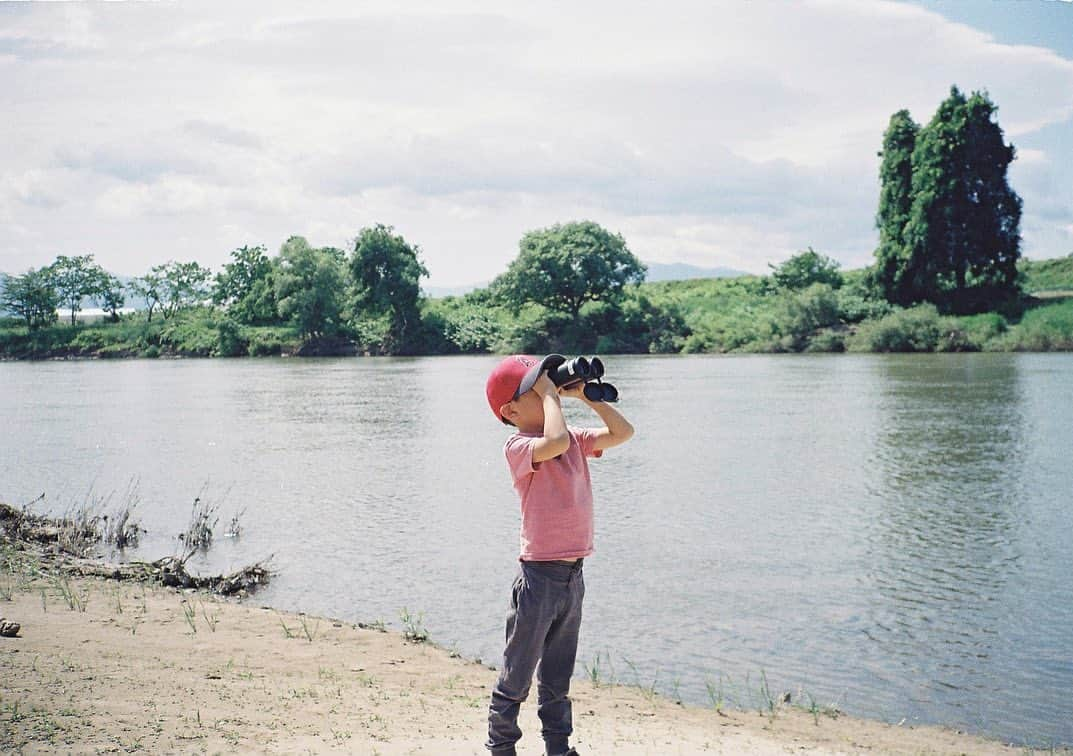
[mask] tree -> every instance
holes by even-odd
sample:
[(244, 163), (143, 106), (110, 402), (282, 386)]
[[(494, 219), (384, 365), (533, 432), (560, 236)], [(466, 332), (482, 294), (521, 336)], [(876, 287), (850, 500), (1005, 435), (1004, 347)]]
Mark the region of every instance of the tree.
[(124, 306), (125, 300), (124, 287), (116, 276), (101, 270), (97, 282), (96, 298), (99, 306), (110, 314), (110, 319), (113, 323), (119, 321), (118, 310)]
[(93, 254), (70, 257), (63, 255), (58, 256), (48, 269), (48, 275), (63, 307), (70, 310), (71, 326), (77, 325), (76, 315), (81, 309), (84, 298), (98, 295), (100, 283), (104, 272), (93, 260)]
[(320, 249), (312, 248), (302, 236), (292, 236), (281, 247), (278, 272), (275, 277), (275, 296), (281, 316), (296, 325), (304, 337), (320, 337), (336, 333), (341, 323), (342, 299), (345, 278), (344, 274), (345, 258), (341, 250), (329, 247)]
[(946, 100), (941, 103), (934, 117), (918, 134), (912, 156), (912, 205), (904, 233), (904, 267), (899, 277), (906, 282), (905, 293), (893, 292), (905, 303), (929, 301), (945, 312), (969, 313), (985, 310), (1017, 294), (1017, 261), (1020, 255), (1020, 231), (1021, 200), (1007, 183), (1007, 168), (1015, 157), (1015, 149), (1004, 142), (1002, 130), (993, 119), (996, 108), (985, 93), (975, 92), (968, 99), (954, 86)]
[(420, 321), (420, 278), (429, 274), (421, 261), (419, 247), (408, 244), (402, 236), (394, 233), (393, 227), (378, 224), (361, 230), (355, 239), (353, 251), (349, 261), (349, 268), (354, 294), (355, 315), (389, 316), (389, 326), (385, 335), (383, 346), (388, 353), (405, 353), (409, 351), (416, 324)]
[(520, 253), (494, 284), (501, 297), (516, 309), (529, 302), (570, 314), (576, 323), (582, 306), (591, 301), (617, 302), (628, 283), (640, 284), (644, 279), (646, 268), (628, 249), (622, 236), (610, 233), (594, 222), (582, 221), (529, 232), (520, 241)]
[(162, 311), (166, 320), (181, 310), (204, 302), (209, 299), (210, 293), (208, 283), (211, 277), (211, 271), (196, 262), (180, 262), (170, 261), (164, 265), (153, 269), (162, 275)]
[(37, 270), (32, 269), (20, 276), (3, 276), (0, 280), (0, 307), (9, 311), (25, 319), (28, 329), (34, 330), (51, 325), (58, 320), (57, 308), (59, 304), (59, 298), (54, 288), (48, 268)]
[(145, 276), (134, 279), (131, 283), (131, 288), (134, 293), (142, 297), (146, 305), (148, 314), (147, 322), (151, 322), (154, 310), (161, 305), (164, 295), (164, 272), (165, 266), (159, 265), (154, 267)]
[(213, 293), (213, 302), (227, 307), (228, 315), (241, 323), (253, 325), (267, 325), (278, 321), (279, 316), (275, 298), (274, 267), (263, 246), (243, 246), (232, 251), (233, 262), (226, 264), (223, 272), (217, 275)]
[(882, 159), (880, 170), (880, 196), (876, 222), (880, 235), (880, 241), (876, 253), (874, 280), (889, 301), (904, 305), (913, 301), (914, 266), (910, 265), (910, 251), (905, 239), (905, 232), (913, 202), (912, 179), (912, 157), (920, 127), (912, 119), (908, 111), (903, 109), (892, 115), (883, 140), (883, 149), (878, 154)]
[(794, 290), (804, 289), (816, 283), (826, 284), (835, 289), (839, 288), (843, 282), (842, 275), (839, 271), (840, 265), (837, 261), (814, 251), (811, 246), (805, 251), (801, 252), (776, 266), (769, 263), (769, 267), (773, 270), (772, 277), (776, 286), (781, 289)]

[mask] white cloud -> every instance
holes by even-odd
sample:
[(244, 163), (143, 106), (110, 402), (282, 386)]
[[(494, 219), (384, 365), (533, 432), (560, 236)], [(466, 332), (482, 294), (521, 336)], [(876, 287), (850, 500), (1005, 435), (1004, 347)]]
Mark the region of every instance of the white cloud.
[[(1026, 138), (1048, 124), (1073, 121), (1073, 63), (1041, 48), (1007, 45), (913, 4), (843, 1), (800, 4), (677, 2), (656, 6), (550, 3), (509, 6), (489, 2), (347, 3), (0, 5), (0, 107), (14, 115), (15, 128), (0, 141), (0, 218), (28, 230), (0, 249), (0, 269), (44, 264), (71, 245), (91, 252), (117, 272), (138, 273), (167, 258), (192, 258), (218, 266), (236, 245), (264, 243), (274, 250), (291, 232), (307, 235), (314, 243), (342, 245), (364, 224), (387, 222), (423, 248), (434, 286), (488, 280), (506, 267), (524, 231), (577, 218), (592, 218), (624, 234), (634, 251), (647, 260), (733, 266), (756, 271), (809, 244), (852, 266), (867, 263), (874, 243), (877, 150), (890, 113), (904, 107), (925, 122), (952, 85), (991, 92), (1008, 137)], [(1022, 149), (1011, 178), (1025, 200), (1026, 253), (1060, 254), (1073, 211), (1053, 201), (1053, 182), (1073, 184), (1069, 157), (1039, 147)]]

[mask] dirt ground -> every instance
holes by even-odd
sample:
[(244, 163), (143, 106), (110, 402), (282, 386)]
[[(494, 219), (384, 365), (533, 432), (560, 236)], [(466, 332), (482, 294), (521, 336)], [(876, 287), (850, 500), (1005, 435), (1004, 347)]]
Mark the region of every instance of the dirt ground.
[[(256, 597), (240, 604), (197, 593), (97, 579), (71, 579), (68, 586), (38, 578), (9, 589), (11, 601), (0, 599), (0, 615), (21, 623), (20, 638), (0, 638), (0, 752), (55, 752), (244, 753), (483, 754), (487, 703), (495, 671), (427, 643), (410, 643), (397, 633), (259, 607)], [(643, 754), (846, 754), (851, 753), (982, 754), (1026, 752), (944, 729), (891, 726), (841, 715), (834, 717), (782, 705), (771, 715), (681, 706), (630, 686), (598, 686), (578, 679), (573, 686), (575, 745), (583, 756)], [(521, 754), (543, 754), (534, 702), (523, 705)]]

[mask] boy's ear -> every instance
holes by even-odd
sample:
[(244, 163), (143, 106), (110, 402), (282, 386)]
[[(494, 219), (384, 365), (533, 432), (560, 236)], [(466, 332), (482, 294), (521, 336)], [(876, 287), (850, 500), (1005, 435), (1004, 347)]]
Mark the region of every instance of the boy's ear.
[(502, 405), (499, 410), (500, 418), (506, 420), (511, 410), (513, 402), (509, 402)]

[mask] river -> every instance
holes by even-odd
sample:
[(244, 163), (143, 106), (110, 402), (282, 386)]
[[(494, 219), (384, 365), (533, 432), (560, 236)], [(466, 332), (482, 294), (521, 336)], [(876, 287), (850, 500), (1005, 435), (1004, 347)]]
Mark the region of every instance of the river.
[[(634, 440), (591, 463), (596, 503), (596, 553), (585, 565), (587, 594), (577, 674), (599, 657), (600, 675), (704, 704), (717, 691), (745, 706), (762, 706), (761, 687), (888, 722), (939, 723), (1018, 743), (1073, 745), (1073, 463), (1073, 354), (969, 354), (965, 355), (888, 355), (605, 357), (607, 376), (622, 392), (620, 408), (638, 430)], [(151, 360), (0, 363), (0, 499), (19, 505), (46, 493), (34, 509), (58, 514), (95, 498), (116, 507), (134, 478), (141, 498), (135, 511), (148, 532), (134, 556), (155, 557), (176, 552), (195, 495), (219, 505), (216, 545), (191, 563), (199, 570), (222, 571), (272, 555), (279, 576), (253, 600), (261, 604), (399, 627), (403, 608), (417, 616), (436, 642), (497, 665), (517, 548), (518, 506), (500, 449), (508, 431), (492, 417), (483, 394), (484, 379), (498, 357)], [(586, 407), (568, 402), (569, 422), (595, 422)], [(221, 537), (237, 512), (244, 530), (237, 540)]]

